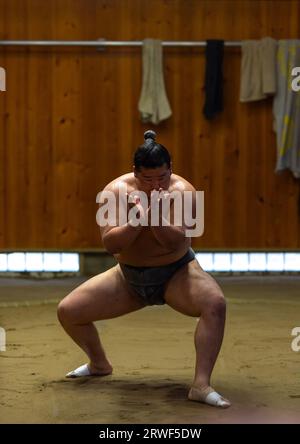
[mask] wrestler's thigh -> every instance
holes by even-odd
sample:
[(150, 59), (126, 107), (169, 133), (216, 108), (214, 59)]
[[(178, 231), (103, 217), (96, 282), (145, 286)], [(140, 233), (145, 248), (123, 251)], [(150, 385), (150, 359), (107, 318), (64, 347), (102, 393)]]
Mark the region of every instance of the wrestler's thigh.
[(119, 265), (118, 265), (88, 280), (76, 288), (63, 299), (59, 305), (58, 312), (62, 315), (67, 316), (69, 320), (79, 323), (85, 323), (103, 319), (110, 319), (139, 309), (145, 306), (143, 302), (130, 289), (120, 269)]
[(164, 296), (166, 303), (176, 310), (184, 314), (197, 317), (216, 306), (225, 304), (224, 296), (221, 289), (213, 277), (203, 270), (195, 259), (182, 267), (172, 276), (167, 285)]

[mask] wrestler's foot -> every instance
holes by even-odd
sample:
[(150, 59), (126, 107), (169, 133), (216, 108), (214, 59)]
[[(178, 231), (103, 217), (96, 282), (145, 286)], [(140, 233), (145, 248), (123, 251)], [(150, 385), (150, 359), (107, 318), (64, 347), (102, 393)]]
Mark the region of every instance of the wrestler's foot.
[(90, 362), (88, 365), (89, 368), (92, 375), (97, 376), (104, 376), (112, 374), (113, 369), (112, 365), (108, 362), (99, 366), (94, 364)]
[(208, 404), (216, 407), (223, 408), (227, 408), (231, 406), (231, 404), (228, 400), (224, 398), (219, 394), (211, 387), (210, 386), (204, 387), (200, 387), (192, 386), (189, 392), (188, 397), (189, 400), (196, 401)]
[(85, 364), (70, 372), (66, 374), (67, 379), (68, 378), (74, 378), (88, 376), (106, 376), (112, 374), (112, 370), (113, 370), (112, 366), (108, 363), (104, 366), (103, 364), (100, 368), (100, 366), (95, 366), (95, 365), (91, 363), (89, 364)]

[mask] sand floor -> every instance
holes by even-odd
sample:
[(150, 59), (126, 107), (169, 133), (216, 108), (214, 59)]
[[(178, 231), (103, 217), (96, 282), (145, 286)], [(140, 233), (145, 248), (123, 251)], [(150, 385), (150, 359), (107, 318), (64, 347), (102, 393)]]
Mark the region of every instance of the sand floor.
[(84, 279), (76, 278), (50, 280), (0, 279), (0, 326), (6, 329), (7, 337), (6, 352), (0, 352), (0, 423), (199, 423), (300, 423), (300, 353), (291, 350), (291, 330), (300, 324), (300, 277), (261, 277), (216, 277), (226, 296), (228, 305), (226, 330), (223, 345), (212, 378), (213, 386), (233, 402), (231, 409), (221, 410), (187, 400), (188, 387), (192, 381), (194, 370), (194, 353), (193, 336), (197, 319), (183, 316), (166, 306), (149, 307), (137, 312), (115, 319), (97, 323), (107, 353), (114, 366), (114, 375), (102, 378), (85, 378), (74, 380), (64, 378), (65, 373), (87, 361), (84, 354), (63, 331), (56, 318), (56, 303)]

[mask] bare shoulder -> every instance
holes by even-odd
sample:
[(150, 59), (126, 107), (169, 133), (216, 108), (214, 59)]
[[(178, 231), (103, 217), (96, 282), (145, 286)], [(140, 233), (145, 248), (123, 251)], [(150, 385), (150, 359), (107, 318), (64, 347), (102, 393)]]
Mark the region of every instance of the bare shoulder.
[(196, 191), (193, 185), (181, 176), (174, 174), (171, 175), (172, 179), (170, 187), (170, 191), (192, 191)]
[(133, 173), (127, 173), (123, 175), (116, 178), (106, 185), (103, 191), (112, 191), (116, 193), (117, 193), (122, 189), (127, 188), (127, 190), (126, 191), (130, 193), (134, 188), (134, 177)]

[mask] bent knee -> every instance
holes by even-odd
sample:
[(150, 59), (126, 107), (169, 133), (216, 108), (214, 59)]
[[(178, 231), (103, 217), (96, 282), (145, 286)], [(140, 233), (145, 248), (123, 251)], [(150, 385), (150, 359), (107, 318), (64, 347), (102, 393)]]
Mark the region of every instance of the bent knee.
[(205, 309), (206, 314), (212, 316), (222, 318), (225, 316), (226, 310), (226, 301), (222, 292), (218, 290), (212, 290), (208, 295), (207, 302), (206, 311)]
[(224, 318), (226, 313), (226, 301), (223, 294), (221, 290), (217, 288), (210, 288), (205, 290), (205, 296), (198, 297), (194, 297), (192, 306), (193, 308), (192, 313), (188, 313), (194, 317), (216, 317), (220, 319)]
[(65, 297), (59, 304), (57, 308), (57, 316), (61, 324), (68, 323), (68, 324), (72, 324), (78, 322), (78, 311), (70, 301), (66, 300), (66, 298)]

